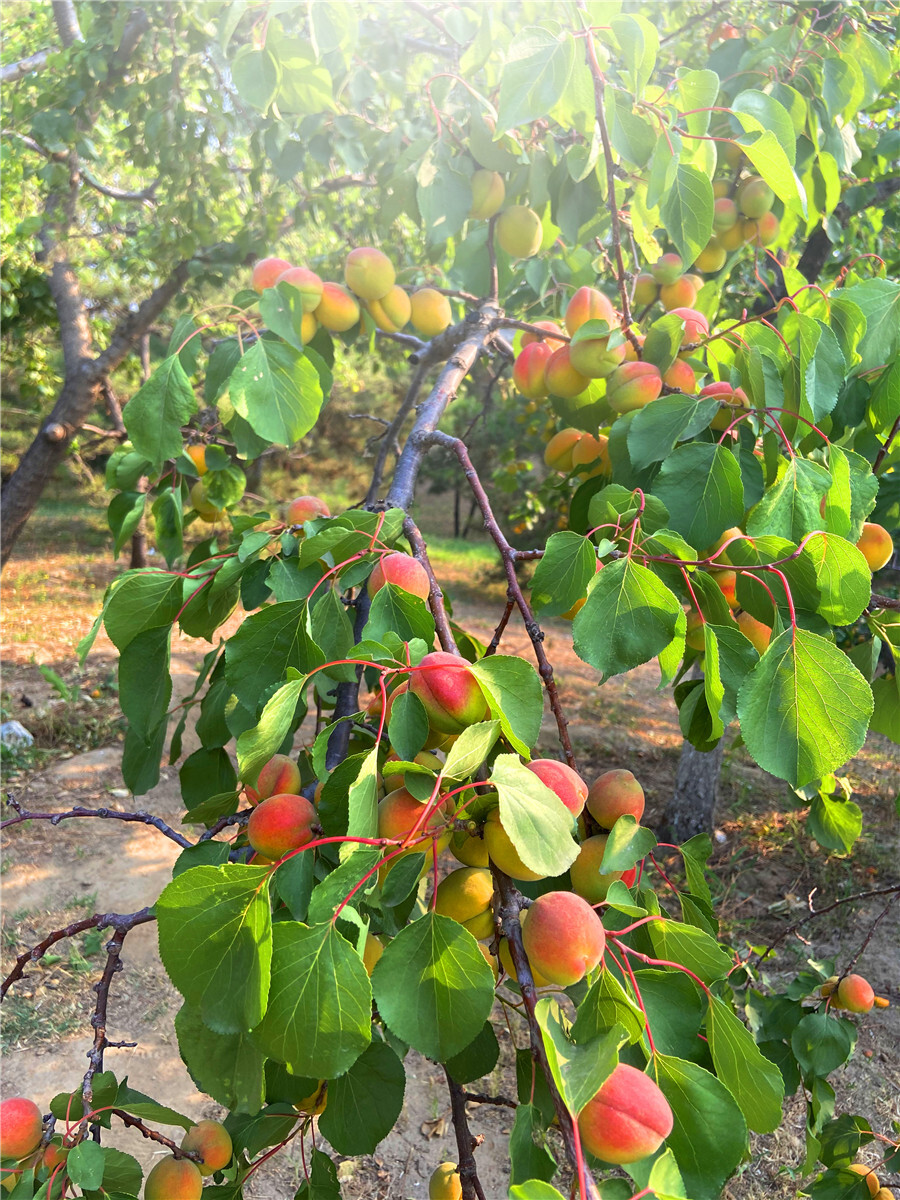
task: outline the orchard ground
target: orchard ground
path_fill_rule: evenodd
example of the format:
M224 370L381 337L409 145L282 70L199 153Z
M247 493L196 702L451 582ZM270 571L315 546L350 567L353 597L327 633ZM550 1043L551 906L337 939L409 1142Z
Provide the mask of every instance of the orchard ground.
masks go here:
M113 649L102 632L82 673L77 668L74 646L91 625L107 582L128 563L111 564L100 499L62 487L29 525L3 578L4 632L3 719L18 719L36 735L36 751L4 764L7 786L33 810L60 810L74 806L132 808L119 773L120 742ZM887 740L872 733L862 753L845 768L866 823L852 859L828 854L803 833L803 809L792 805L789 789L757 768L743 751L730 745L725 754L711 879L724 934L738 946L761 946L803 915L808 891L817 886L817 903L900 881L896 796L900 787L900 767ZM145 825L73 820L55 828L34 822L11 829L3 840L3 965L46 932L95 911L130 911L153 901L168 880L178 847ZM597 689L594 671L574 656L565 621L548 621L546 645L558 677L580 768L589 781L612 766L632 769L646 788L648 824L657 823L674 781L681 740L671 692L656 692L657 670L653 664ZM45 1108L54 1092L73 1085L84 1071L93 978L101 966L104 936L88 933L42 961L11 992L3 1029L6 1077ZM195 1118L219 1115L186 1074L171 1028L180 1001L159 964L153 925L133 931L111 1004L113 1038L139 1042L137 1049L110 1052L107 1067ZM403 1118L375 1155L343 1167L344 1194L353 1200L423 1197L434 1165L456 1154L441 1068L412 1055ZM838 1092L837 1109L860 1112L882 1133L900 1116L900 978L897 973L900 909L897 903L877 928L857 967L893 1005L858 1019L860 1051L832 1080ZM431 539L432 560L453 602L455 620L486 641L503 606L504 588L487 542L436 537ZM724 1191L731 1200L793 1197L799 1184L792 1173L803 1158L804 1106L795 1098L787 1100L787 1122L776 1135L754 1138L752 1158ZM801 930L809 943L791 939L770 968L774 979L796 971L806 958L848 960L884 905L875 900L824 916ZM478 1166L489 1200L505 1195L506 1138L512 1125L511 1110L482 1104L472 1115L473 1131L485 1135ZM280 1199L303 1177L299 1155L288 1152L265 1164L246 1191L253 1200ZM178 829L182 808L176 768L164 768L162 782L137 805L157 813ZM174 700L188 691L206 644L181 636L173 646ZM503 1054L494 1074L469 1090L509 1096L515 1093L510 1036L501 1030ZM446 497L425 497L424 526L450 533ZM151 1166L154 1149L135 1134L117 1128L112 1141ZM322 488L326 499L340 501L321 479L284 480L285 495ZM503 638L505 651L531 655L524 632L512 628ZM555 754L552 717L539 748ZM881 1181L896 1188L900 1176ZM870 1146L860 1157L874 1162ZM185 754L197 744L186 738Z

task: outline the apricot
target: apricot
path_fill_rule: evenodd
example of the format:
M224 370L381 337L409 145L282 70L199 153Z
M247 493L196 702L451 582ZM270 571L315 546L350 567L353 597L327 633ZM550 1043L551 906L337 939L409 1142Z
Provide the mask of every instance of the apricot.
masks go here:
M606 397L609 406L617 413L621 414L641 409L658 397L662 388L662 377L657 367L647 362L625 363L616 369L608 379Z
M872 987L861 975L851 974L844 977L838 985L835 994L835 1005L847 1011L855 1013L867 1013L873 1008L875 997Z
M645 306L654 303L658 297L659 289L657 282L653 275L643 271L636 277L634 288L633 301L636 306Z
M24 1097L11 1097L0 1102L0 1142L3 1158L17 1160L31 1154L40 1143L43 1133L42 1113L33 1101Z
M615 769L606 772L599 776L590 787L586 804L589 812L594 819L602 828L610 830L621 815L632 815L639 823L644 812L645 800L643 789L631 771L623 769Z
M291 525L298 525L303 524L318 517L330 517L330 511L326 503L317 496L308 495L295 498L288 506L286 517L287 523Z
M691 609L687 616L687 625L684 632L684 644L702 654L706 648L706 639L703 633L703 627L706 623L696 609Z
M264 800L276 794L300 794L301 778L299 767L289 756L282 754L275 754L260 770L255 790L258 800Z
M186 1133L180 1146L184 1150L199 1153L202 1157L202 1163L198 1164L201 1175L207 1176L226 1167L232 1158L233 1150L231 1136L220 1122L213 1120L203 1120L193 1125Z
M328 1084L326 1080L319 1080L315 1091L295 1102L293 1107L299 1112L309 1116L318 1116L325 1110L327 1103Z
M684 265L680 256L675 253L665 253L651 268L651 272L656 282L662 286L674 284L682 274Z
M378 834L379 838L404 840L418 825L418 831L416 836L430 834L443 830L453 811L452 801L442 800L434 806L426 819L422 819L427 805L417 800L406 788L402 787L392 791L381 800L378 807Z
M64 1164L69 1154L69 1149L63 1146L61 1141L53 1141L47 1145L42 1156L42 1164L51 1171Z
M489 709L479 685L466 662L461 657L442 651L435 651L425 655L417 667L413 669L409 682L410 691L419 698L425 708L431 727L438 732L457 734L469 726L488 718Z
M410 321L412 310L410 297L401 287L394 285L382 298L366 301L366 307L378 328L385 332L393 333L399 331Z
M743 240L751 245L768 246L777 241L780 231L780 222L774 213L769 212L756 220L747 219L742 222L741 229Z
M878 1178L873 1169L864 1164L858 1163L847 1165L845 1169L858 1175L864 1178L871 1197L877 1197L880 1188L880 1184Z
M274 287L279 276L286 270L290 269L292 264L283 259L275 257L267 257L256 263L252 271L251 280L251 287L259 293L270 287Z
M469 834L462 830L457 830L451 837L449 849L457 860L468 866L477 867L487 867L489 863L488 849L484 838Z
M682 346L698 342L709 335L709 323L704 315L691 307L677 307L670 310L684 321L685 327L682 342Z
M608 377L619 365L625 361L629 343L624 342L610 348L608 335L594 338L586 338L568 347L571 365L587 379Z
M489 869L476 867L463 867L451 871L438 885L434 907L434 912L451 918L461 924L478 939L490 937L495 929L491 905L493 894L493 879Z
M500 964L510 978L520 982L513 962L508 940L504 937L500 940L498 954ZM550 986L550 981L542 976L539 971L535 969L534 964L529 962L533 982L535 987L541 987ZM520 912L520 923L523 930L530 910L525 909Z
M545 370L545 379L549 394L562 398L573 398L579 395L588 387L590 380L575 368L571 360L569 346L564 346L553 353L547 362Z
M323 282L319 276L309 268L303 267L290 267L278 276L276 283L286 283L293 287L300 293L302 310L306 313L313 313L321 301L323 293Z
M522 336L521 343L523 347L540 341L549 346L551 350L555 350L567 344L564 338L563 331L557 323L550 321L538 321L532 323L535 327L544 330L549 336L543 339L536 333L527 330Z
M714 205L713 226L715 233L722 233L734 227L738 219L738 208L734 201L726 195L715 200Z
M488 219L496 214L501 208L505 199L505 184L501 175L497 172L485 169L480 169L475 171L470 181L473 199L469 217L473 219Z
M730 228L720 231L717 236L721 245L728 254L739 249L744 245L744 220L739 220Z
M715 565L733 566L727 552L721 549L736 538L746 538L744 531L736 526L725 530L710 548L707 557L715 557Z
M602 960L605 949L605 933L601 920L588 902L572 892L555 891L540 896L529 909L528 919L522 931L523 944L530 963L549 981L564 987L577 983Z
M395 270L389 258L381 251L372 247L358 247L349 252L345 261L344 271L345 281L350 290L362 299L370 301L383 299L395 285Z
M570 473L574 466L574 452L577 446L585 435L583 431L570 427L559 431L551 437L545 448L544 455L544 461L547 466L566 474Z
M729 166L735 168L741 163L744 157L743 147L735 142L726 142L724 144L719 142L718 147L721 152L725 162ZM730 185L726 185L729 191L730 191Z
M220 509L208 499L205 485L202 480L198 480L190 489L190 500L192 508L197 512L201 520L207 523L214 523L225 516L224 510Z
M478 942L478 948L485 960L491 968L496 983L499 979L499 963L498 959L483 942Z
M583 476L592 476L598 474L609 475L613 472L608 450L608 436L601 434L595 436L586 432L573 448L572 461L573 469L584 468L594 468L589 470L582 469L577 472Z
M761 656L769 645L772 633L772 629L745 611L737 614L736 621L741 631L748 639Z
M737 205L743 216L753 219L758 219L771 210L776 195L760 176L753 176L743 181L739 186L736 197Z
M713 190L714 198L717 199L728 197L731 191L731 183L727 180L718 179L713 182ZM721 142L718 147L721 151Z
M644 1073L627 1064L619 1063L578 1116L578 1124L583 1146L592 1154L606 1162L616 1165L632 1163L654 1154L672 1131L673 1115L667 1100L658 1085Z
M718 239L714 235L697 257L694 264L696 269L706 274L714 274L721 270L727 259L727 252Z
M663 383L669 387L678 389L686 394L693 394L696 386L696 376L689 364L680 359L676 359L662 376Z
M144 1200L201 1200L203 1188L203 1176L196 1163L188 1159L176 1159L172 1156L167 1156L158 1162L149 1173L146 1179L144 1191Z
M307 844L313 837L312 826L316 820L316 811L311 802L302 796L284 793L274 795L262 801L252 812L247 827L248 840L255 851L267 858L277 862L286 854Z
M554 352L549 342L533 342L524 346L516 358L513 368L513 382L520 393L528 399L537 400L545 398L548 393L546 378L546 367Z
M582 812L587 798L588 786L579 774L565 763L552 759L536 759L527 764L527 768L555 793L569 811L576 817Z
M617 315L611 301L597 288L582 286L575 291L570 299L565 312L564 321L569 334L573 335L579 328L589 320L596 319L605 320L611 328L617 324Z
M577 858L570 868L570 874L573 890L590 904L595 904L604 900L612 883L623 878L624 872L599 873L608 838L605 834L591 836L583 842Z
M411 320L414 327L423 337L433 338L445 331L452 323L452 311L449 298L433 288L423 287L414 292L410 298L411 312Z
M687 276L682 276L671 284L660 286L660 301L667 312L683 307L691 308L696 299L697 289Z
M495 808L488 814L484 827L484 839L490 859L496 866L511 878L520 881L535 881L545 877L541 874L533 871L524 864L501 822L499 808Z
M372 597L387 583L394 585L411 594L427 600L430 593L430 581L424 568L413 556L400 552L386 555L379 560L369 578L368 589Z
M324 328L332 332L346 332L358 323L360 318L359 304L356 298L341 285L325 281L320 302L313 315Z
M513 205L500 214L495 227L498 244L511 258L528 258L534 256L540 248L543 237L543 230L541 220L537 213L529 207L521 205Z
M736 595L736 588L737 576L734 570L726 569L711 572L714 580L721 591L730 609L735 609L739 607Z
M429 1200L462 1200L462 1185L457 1164L450 1162L446 1162L439 1165L432 1174L429 1181Z
M383 954L385 948L383 942L376 936L367 932L362 958L367 974L371 976L374 967Z
M875 1195L875 1200L896 1200L892 1190L886 1187L881 1187Z
M891 536L887 529L877 523L867 522L863 524L861 535L856 545L867 561L869 568L873 573L887 565L893 556L894 548Z
M202 444L193 444L185 447L185 454L193 463L198 473L201 477L207 473L208 469L206 462L206 447Z

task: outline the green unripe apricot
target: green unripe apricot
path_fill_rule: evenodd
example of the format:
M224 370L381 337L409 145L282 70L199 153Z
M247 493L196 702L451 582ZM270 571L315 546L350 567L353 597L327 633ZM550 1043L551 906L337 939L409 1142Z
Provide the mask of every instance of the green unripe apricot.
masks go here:
M496 224L497 241L502 249L513 258L528 258L534 256L540 248L543 236L543 231L540 218L536 212L527 206L515 205L503 211Z
M774 192L762 178L757 176L748 179L741 183L737 193L737 205L744 216L753 219L758 219L771 210L775 197Z

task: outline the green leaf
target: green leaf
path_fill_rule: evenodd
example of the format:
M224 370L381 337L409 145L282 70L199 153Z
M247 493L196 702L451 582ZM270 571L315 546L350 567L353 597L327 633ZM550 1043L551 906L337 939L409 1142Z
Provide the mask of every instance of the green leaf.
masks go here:
M856 1027L852 1021L834 1016L822 1010L807 1015L799 1022L790 1038L791 1047L804 1078L825 1077L842 1065L851 1057L856 1040Z
M364 838L376 838L378 829L378 748L376 745L363 761L356 779L350 786L348 794L348 823L347 832L350 836ZM343 853L353 855L361 848L359 844L349 843L344 847Z
M655 462L667 459L678 442L695 436L709 425L719 406L716 400L672 394L663 396L636 413L628 429L627 442L629 456L634 467L640 471Z
M237 778L230 757L222 747L205 748L201 747L186 759L179 771L179 780L184 801L187 808L191 809L213 796L236 791Z
M161 466L167 458L176 458L182 451L181 429L197 410L197 402L190 382L176 354L159 365L147 381L126 404L122 416L135 449L157 467Z
M574 39L567 32L559 36L544 28L535 26L526 28L516 35L508 47L501 76L497 134L546 116L562 97L573 71L576 49Z
M669 969L664 970L648 969L634 972L646 1013L646 1020L651 1029L656 1049L661 1053L694 1060L700 1054L704 1046L699 1037L705 1006L705 999L691 980L680 971Z
M156 903L161 958L172 981L186 999L197 1007L206 1026L218 1033L237 1033L251 1030L263 1016L268 992L272 949L271 917L267 889L269 868L228 864L219 867L201 866L182 873L165 888Z
M235 411L246 420L258 435L278 445L289 446L304 436L316 423L324 399L318 373L308 357L293 347L281 341L260 338L244 355L231 376L229 394Z
M471 778L485 760L500 735L500 721L485 721L468 727L461 733L448 752L446 761L441 772L445 778L463 780Z
M390 942L373 970L372 987L379 1012L395 1035L428 1057L444 1063L469 1045L473 1030L481 1027L490 1015L494 996L494 977L473 936L455 920L429 912L403 929Z
M651 922L645 927L657 957L687 967L705 983L710 984L726 976L734 964L731 955L717 943L713 937L697 927L666 919Z
M773 639L763 657L744 682L738 696L738 716L747 749L758 765L797 788L831 772L855 755L864 741L873 706L872 692L866 680L849 659L828 640L805 629L788 629Z
M619 1025L583 1044L573 1043L568 1036L568 1028L559 1005L555 999L544 997L538 1001L535 1014L541 1029L542 1038L555 1084L570 1111L577 1115L593 1097L618 1064L618 1049L627 1039L625 1032Z
M83 1190L96 1190L102 1184L105 1161L103 1151L98 1144L90 1140L84 1140L71 1149L66 1160L66 1171L72 1183Z
M320 924L332 919L336 910L346 899L350 893L377 864L381 856L381 850L361 845L353 854L315 886L309 906L309 924ZM365 895L364 889L360 889L348 903L357 907ZM369 888L374 887L377 881L374 877L370 877Z
M821 601L817 610L831 625L848 625L854 623L862 614L871 599L871 573L864 555L855 545L836 535L821 532L814 534L807 540L802 553L811 558L815 566Z
M127 1196L137 1195L143 1178L143 1172L140 1164L133 1156L109 1146L101 1147L104 1160L101 1196ZM90 1200L96 1200L93 1195Z
M659 36L655 25L646 18L639 15L612 16L611 26L627 69L626 78L630 89L638 99L649 81L655 66L659 47Z
M565 1200L558 1190L548 1183L539 1179L530 1179L520 1185L510 1185L509 1196L511 1200Z
M846 363L837 338L828 326L803 314L791 312L784 320L783 334L790 343L794 352L790 373L785 380L791 391L795 411L815 423L831 413L837 403L846 372Z
M714 200L712 185L708 176L697 167L689 164L677 163L669 187L661 203L660 212L662 223L685 263L693 263L712 235Z
M496 757L489 780L498 792L501 824L512 842L523 863L533 871L543 876L557 876L566 871L578 855L578 847L572 838L573 816L557 795L520 762L516 756L503 754Z
M198 1011L186 1002L175 1017L175 1028L178 1039L179 1051L192 1078L199 1089L227 1108L238 1112L257 1113L265 1101L264 1057L247 1033L216 1034L205 1025Z
M280 36L274 41L272 36L273 22L266 44L267 48L273 51L281 71L281 78L276 97L277 106L280 112L294 114L318 114L335 109L332 78L327 69L316 61L316 55L311 45L302 38ZM313 11L320 6L315 4Z
M821 793L812 799L806 825L807 830L822 847L839 853L848 854L862 831L862 812L859 806L851 800L839 797L834 797Z
M731 451L720 445L696 442L677 447L665 460L653 485L654 492L668 508L671 528L682 534L692 546L707 547L728 527L740 524L744 515L744 492L739 464Z
M491 1022L487 1021L473 1040L461 1051L445 1064L448 1072L457 1083L464 1084L471 1083L490 1074L499 1060L500 1048Z
M869 278L842 291L845 298L855 303L861 310L866 320L866 331L858 347L862 358L858 370L863 371L889 363L893 358L900 340L900 283L882 278Z
M522 658L493 654L470 665L471 672L478 681L488 702L492 716L500 721L503 732L515 749L527 755L538 739L543 712L543 697L540 679L532 666Z
M620 559L604 566L589 593L586 602L573 621L574 648L580 658L602 673L601 683L612 676L626 672L650 660L666 648L675 636L677 627L684 614L678 599L651 570L629 559Z
M875 504L878 491L878 478L873 474L870 463L859 454L836 445L830 445L828 465L832 480L832 485L827 493L825 514L826 528L855 544L859 539L865 521Z
M717 1075L738 1101L749 1128L758 1133L773 1132L781 1124L784 1083L779 1068L762 1054L749 1031L730 1007L714 995L710 1000L706 1023L710 1049Z
M710 108L715 105L721 85L719 77L713 70L686 70L680 69L676 79L676 91L682 115L681 119L685 127L690 133L702 135L707 133L711 117Z
M811 460L795 456L780 461L777 478L750 512L746 526L748 534L780 537L799 543L808 533L821 528L820 502L829 488L830 476L825 468Z
M306 683L306 677L286 683L276 691L267 702L256 726L241 733L237 739L237 752L240 778L245 782L255 782L261 769L278 750L282 744L294 721L298 701Z
M276 96L281 78L281 69L273 54L268 50L247 44L240 47L231 64L232 80L242 100L261 112L266 112Z
M154 1124L174 1125L187 1130L195 1122L175 1110L159 1103L142 1092L130 1087L126 1077L120 1085L115 1097L115 1104L130 1114L141 1117Z
M334 1150L343 1155L371 1154L393 1127L402 1110L406 1078L403 1065L392 1048L384 1042L376 1041L371 1043L345 1074L329 1083L327 1105L318 1122L322 1134Z
M144 512L146 493L125 491L114 496L109 505L107 515L108 524L115 537L114 554L117 557L139 525Z
M629 1041L633 1044L642 1039L646 1025L645 1015L609 969L603 969L578 1007L576 1018L570 1033L577 1044L583 1044L618 1025L626 1031Z
M393 631L405 642L419 637L431 647L435 634L434 620L426 602L422 598L388 582L379 589L372 601L367 622L363 632L363 638L374 641L382 641L386 633Z
M756 170L787 208L805 218L807 214L807 203L805 191L775 133L767 130L757 136L750 135L739 139L739 145ZM745 126L756 124L753 118L741 118L741 114L736 114Z
M745 678L758 662L759 654L749 641L733 622L728 626L716 624L708 621L704 628L705 639L714 635L718 654L718 672L723 692L718 714L723 724L727 725L737 716L737 696Z
M406 690L392 700L387 730L391 746L402 761L413 761L418 753L423 749L429 736L430 728L424 706L418 696ZM469 731L465 730L462 736Z
M551 535L547 541L543 557L539 561L532 581L531 602L535 615L555 616L568 611L578 599L584 596L597 567L597 550L588 539L570 531L564 531Z
M226 677L235 695L252 711L257 711L260 695L283 681L289 667L305 675L325 662L322 652L311 638L306 601L292 601L267 606L247 617L226 645Z
M342 1193L336 1165L328 1155L316 1148L312 1155L309 1181L302 1184L295 1195L294 1200L341 1200Z
M540 1180L552 1178L557 1168L557 1163L547 1147L535 1141L535 1135L541 1136L542 1128L540 1110L532 1104L520 1104L517 1108L508 1146L510 1165L510 1197L520 1195L531 1200L544 1196L559 1196L556 1190L547 1183L540 1183L536 1191L534 1185Z
M602 874L628 870L655 848L656 839L651 830L639 825L631 815L625 815L617 819L608 837L604 855L599 869Z
M746 132L769 130L774 134L790 165L793 166L796 156L796 140L793 122L786 108L772 96L760 91L749 89L739 93L731 103L731 107Z
M347 1071L371 1042L371 987L361 957L331 924L308 927L298 922L280 921L273 926L272 979L266 1013L253 1036L264 1053L289 1065L292 1073L317 1078L333 1078Z
M154 522L154 536L157 549L164 555L167 564L170 568L183 553L183 511L181 497L171 487L162 491L153 502L152 511Z

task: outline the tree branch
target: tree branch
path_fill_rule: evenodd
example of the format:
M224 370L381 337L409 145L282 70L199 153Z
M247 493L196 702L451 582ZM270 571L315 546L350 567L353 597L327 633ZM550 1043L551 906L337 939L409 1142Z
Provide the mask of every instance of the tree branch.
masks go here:
M33 812L26 810L12 797L7 796L7 803L14 808L18 815L0 822L0 830L31 820L44 820L56 825L64 820L83 817L90 818L110 819L144 824L155 828L183 848L189 848L193 843L172 828L159 817L146 811L130 812L121 812L105 808L91 809L78 806L64 812Z
M111 1115L121 1119L126 1127L137 1129L144 1138L167 1147L172 1153L175 1158L186 1158L199 1163L203 1161L201 1153L196 1151L187 1151L183 1149L174 1141L145 1125L143 1121L121 1109L115 1108L109 1110ZM112 1044L107 1041L107 1047Z
M31 73L42 70L51 54L55 52L52 48L48 48L39 51L32 55L17 62L0 67L0 84L5 85L13 84ZM35 145L33 148L41 149Z
M445 1065L444 1070L450 1096L452 1118L456 1137L459 1163L458 1164L463 1200L487 1200L477 1174L477 1167L473 1151L484 1139L473 1137L468 1126L465 1092L461 1085L454 1081Z
M73 0L52 0L52 8L58 31L64 47L68 48L76 42L80 42L84 40L76 12Z

